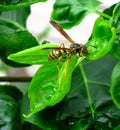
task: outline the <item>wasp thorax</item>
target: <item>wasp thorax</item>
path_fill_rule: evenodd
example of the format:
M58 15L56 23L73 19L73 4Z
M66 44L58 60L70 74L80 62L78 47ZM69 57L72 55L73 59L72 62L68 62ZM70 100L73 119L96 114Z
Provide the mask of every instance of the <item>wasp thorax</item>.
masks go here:
M70 50L71 54L75 54L80 52L81 51L81 47L80 44L76 43L70 45L71 51Z
M76 43L73 44L72 45L71 43L70 48L76 48L74 49L80 48L80 44Z

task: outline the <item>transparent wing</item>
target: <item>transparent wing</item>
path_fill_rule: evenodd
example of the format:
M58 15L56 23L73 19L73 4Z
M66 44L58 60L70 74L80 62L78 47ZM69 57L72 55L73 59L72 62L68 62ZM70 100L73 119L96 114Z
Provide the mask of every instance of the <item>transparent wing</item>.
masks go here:
M42 50L53 49L55 49L58 50L56 49L61 50L73 50L73 48L65 48L57 47L54 47L50 48L42 48Z
M60 25L53 21L50 21L50 24L55 28L57 29L55 30L58 30L70 43L74 44L75 43L68 34L64 31Z

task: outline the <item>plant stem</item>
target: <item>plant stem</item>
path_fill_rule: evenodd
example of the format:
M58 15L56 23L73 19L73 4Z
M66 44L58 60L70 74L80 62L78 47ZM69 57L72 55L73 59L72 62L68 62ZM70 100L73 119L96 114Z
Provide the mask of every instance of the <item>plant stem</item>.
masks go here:
M32 77L0 77L0 82L30 82L32 79Z
M87 77L86 77L82 64L79 64L80 68L83 78L85 86L87 92L88 100L90 108L92 114L93 120L94 118L94 109L92 105L92 100L90 95L90 91L88 85Z
M104 13L97 10L95 10L95 14L96 13L108 19L112 18L111 17L111 16Z

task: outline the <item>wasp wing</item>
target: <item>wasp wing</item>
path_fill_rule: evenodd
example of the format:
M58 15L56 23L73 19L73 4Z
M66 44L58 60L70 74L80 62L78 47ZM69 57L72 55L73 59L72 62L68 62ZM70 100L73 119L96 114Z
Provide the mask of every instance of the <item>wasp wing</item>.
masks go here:
M53 47L49 48L42 48L42 50L52 49L56 49L57 51L57 49L60 50L73 50L73 48L66 48L56 47Z
M57 29L55 30L58 30L70 43L74 44L75 43L68 34L64 31L60 25L53 21L50 21L50 24L55 28Z

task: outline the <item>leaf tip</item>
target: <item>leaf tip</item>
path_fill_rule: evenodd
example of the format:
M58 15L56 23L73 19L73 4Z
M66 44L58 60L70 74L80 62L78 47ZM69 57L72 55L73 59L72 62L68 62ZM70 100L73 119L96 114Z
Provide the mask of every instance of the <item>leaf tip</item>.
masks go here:
M22 117L29 118L34 114L31 113L27 115L25 114L21 114L24 116Z
M14 60L14 56L15 55L11 54L7 57L8 60L12 60L13 61Z

